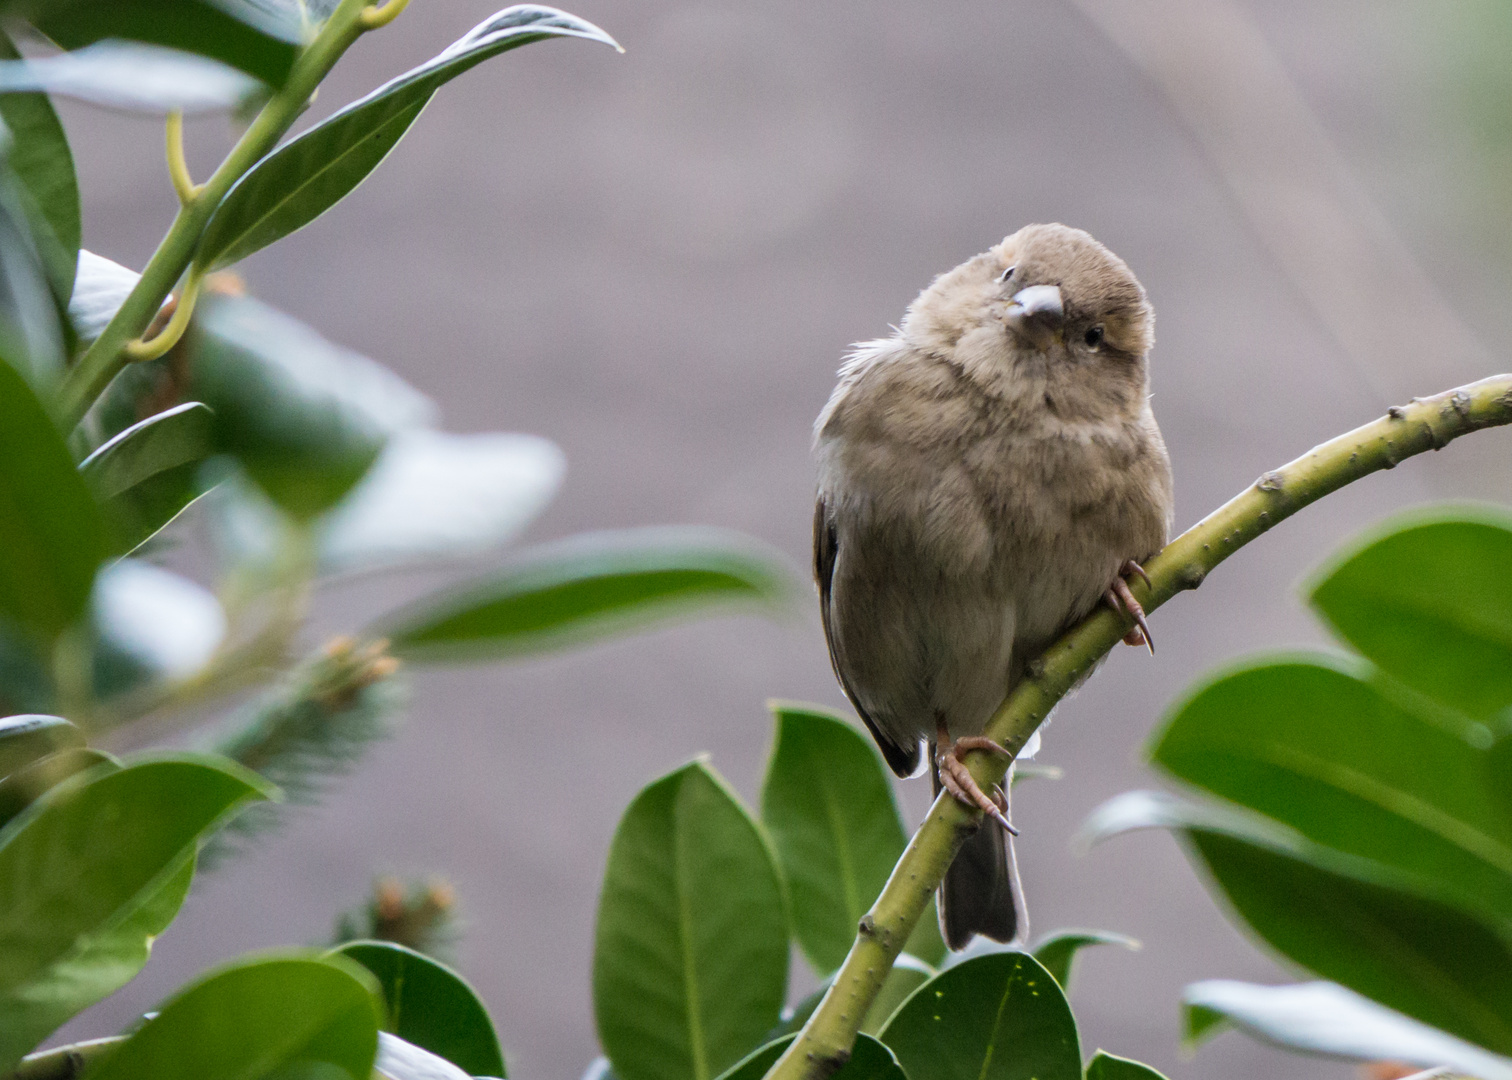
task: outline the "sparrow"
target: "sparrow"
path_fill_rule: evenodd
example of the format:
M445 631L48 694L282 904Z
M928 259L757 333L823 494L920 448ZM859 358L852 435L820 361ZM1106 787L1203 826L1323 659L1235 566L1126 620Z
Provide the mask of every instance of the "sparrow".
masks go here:
M1004 789L983 793L959 759L966 750L1008 751L982 735L985 724L1023 676L1029 661L1104 601L1131 621L1125 642L1153 647L1153 637L1125 579L1164 546L1173 517L1170 461L1150 406L1147 359L1153 343L1153 312L1143 288L1124 262L1082 229L1031 224L937 278L914 300L893 336L852 346L815 428L818 487L814 523L814 564L829 655L838 680L896 775L914 775L927 741L934 785L985 815L945 875L938 897L942 934L952 949L963 949L974 934L1013 943L1028 935Z

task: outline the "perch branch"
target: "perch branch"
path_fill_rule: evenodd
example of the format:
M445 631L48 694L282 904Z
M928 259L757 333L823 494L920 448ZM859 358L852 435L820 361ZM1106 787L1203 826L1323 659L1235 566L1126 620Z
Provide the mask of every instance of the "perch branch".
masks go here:
M1500 375L1389 410L1388 415L1322 444L1292 462L1267 474L1172 542L1146 566L1152 584L1132 583L1132 589L1147 613L1186 589L1196 589L1217 564L1298 510L1356 480L1480 429L1512 423L1512 375ZM853 946L830 988L798 1036L767 1075L767 1080L822 1080L845 1064L860 1026L894 962L963 841L976 829L980 815L947 795L939 796L908 846L875 904L862 919ZM1126 617L1102 606L1030 664L1028 673L988 722L985 733L1016 755L1060 699L1127 633ZM1009 760L1002 755L973 752L965 760L984 791L1003 780Z

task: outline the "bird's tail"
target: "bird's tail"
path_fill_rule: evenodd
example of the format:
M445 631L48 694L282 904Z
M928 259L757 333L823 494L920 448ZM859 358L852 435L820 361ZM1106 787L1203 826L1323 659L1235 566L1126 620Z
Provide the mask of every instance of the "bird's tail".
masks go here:
M1028 938L1028 921L1011 837L996 821L984 817L978 829L963 845L946 873L938 894L938 907L942 935L951 949L959 951L967 945L975 933L1003 943L1017 943ZM940 788L931 745L931 762L936 794ZM1005 790L1011 780L1005 778Z

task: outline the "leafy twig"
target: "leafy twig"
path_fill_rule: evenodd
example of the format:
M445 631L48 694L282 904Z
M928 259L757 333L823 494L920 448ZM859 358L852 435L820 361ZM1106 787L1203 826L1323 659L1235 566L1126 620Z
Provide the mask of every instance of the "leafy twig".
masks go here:
M1512 375L1500 375L1389 410L1387 416L1326 442L1296 460L1259 478L1253 485L1174 540L1146 567L1152 584L1131 586L1147 613L1182 591L1197 588L1212 569L1235 551L1307 505L1356 480L1425 451L1440 449L1457 437L1484 428L1512 423ZM964 839L976 829L979 815L948 796L940 796L914 836L873 908L862 918L855 942L830 988L794 1042L767 1075L768 1080L815 1080L832 1074L846 1062L861 1023L904 944ZM988 722L985 734L1017 754L1059 700L1119 641L1128 628L1122 616L1102 607L1030 663L1029 673ZM1003 779L1008 762L1002 755L973 753L966 760L974 776L986 791Z

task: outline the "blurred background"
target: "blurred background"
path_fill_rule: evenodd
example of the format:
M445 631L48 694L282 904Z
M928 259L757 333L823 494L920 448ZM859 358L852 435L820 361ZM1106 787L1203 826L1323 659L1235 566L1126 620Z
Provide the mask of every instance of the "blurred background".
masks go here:
M1134 267L1158 312L1154 405L1176 467L1178 528L1184 528L1269 469L1400 401L1506 369L1512 239L1512 7L1495 0L935 0L931 4L572 0L567 6L616 35L627 54L567 41L514 52L447 86L374 178L313 226L244 264L251 292L390 366L439 401L451 431L524 430L557 441L570 461L565 489L527 539L633 524L706 523L744 529L807 565L811 511L810 428L848 343L884 334L928 280L1028 222L1058 220L1090 230ZM125 1023L205 966L248 949L328 940L338 911L362 900L376 875L443 876L455 884L464 930L457 958L492 1010L515 1078L576 1078L597 1052L588 992L595 903L609 837L628 800L649 780L704 751L753 805L771 735L766 698L805 699L841 707L813 602L785 624L744 617L694 623L539 661L421 673L408 722L320 807L202 881L141 978L63 1031L93 1035ZM1347 536L1397 509L1452 497L1512 502L1512 434L1490 432L1351 487L1275 530L1153 618L1158 655L1124 648L1053 718L1041 757L1067 774L1018 789L1019 855L1036 933L1077 925L1131 933L1144 950L1086 953L1072 994L1086 1044L1142 1059L1179 1078L1345 1078L1355 1067L1292 1056L1230 1033L1185 1060L1178 1054L1180 988L1205 976L1280 982L1287 974L1228 923L1167 835L1133 835L1079 855L1069 841L1090 810L1112 794L1156 782L1139 750L1168 703L1197 675L1246 652L1323 642L1296 585ZM86 247L135 268L146 260L174 212L158 124L61 103L84 189ZM364 38L323 87L311 117L322 116L441 49L494 10L494 0L416 0L393 28ZM416 576L330 588L310 640L351 629L439 579ZM188 125L190 164L204 177L234 138L225 119ZM906 813L916 821L929 801L924 779L904 784Z

